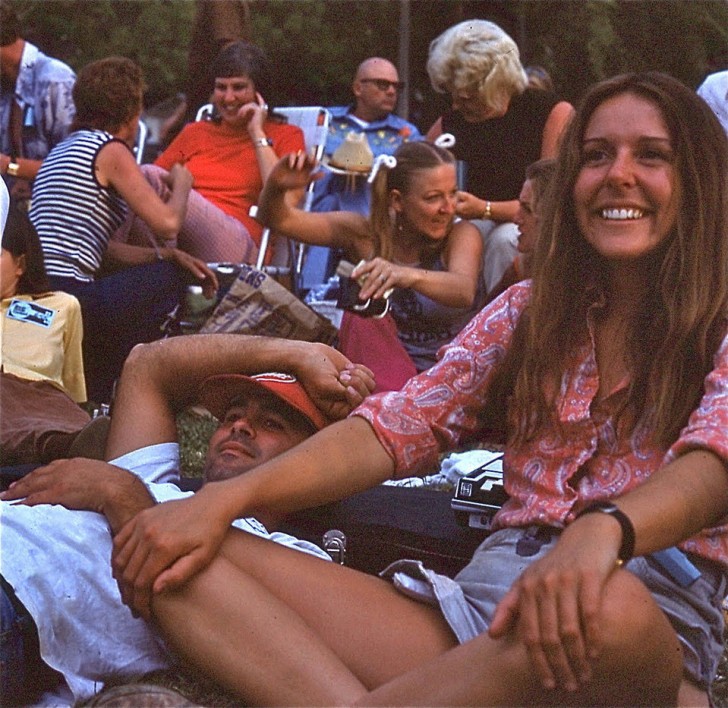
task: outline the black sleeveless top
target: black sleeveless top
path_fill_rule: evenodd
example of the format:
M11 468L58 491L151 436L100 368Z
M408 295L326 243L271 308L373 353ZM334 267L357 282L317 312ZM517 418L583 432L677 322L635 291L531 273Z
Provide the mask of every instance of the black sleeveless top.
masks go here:
M558 101L555 94L534 89L527 90L511 100L508 110L504 116L475 123L466 122L460 112L450 111L442 115L442 132L453 134L457 142L451 150L457 159L466 162L465 190L483 199L494 201L504 201L517 199L523 183L527 166L540 158L544 126L551 111Z

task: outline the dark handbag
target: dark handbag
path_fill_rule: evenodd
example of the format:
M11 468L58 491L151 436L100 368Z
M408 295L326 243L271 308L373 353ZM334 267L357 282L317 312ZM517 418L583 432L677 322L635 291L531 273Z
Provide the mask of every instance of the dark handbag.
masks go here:
M336 272L339 277L339 293L337 299L336 308L352 312L364 317L375 317L380 318L385 316L389 309L389 298L383 298L362 300L358 297L362 287L358 281L349 276L355 267L347 261L341 261Z

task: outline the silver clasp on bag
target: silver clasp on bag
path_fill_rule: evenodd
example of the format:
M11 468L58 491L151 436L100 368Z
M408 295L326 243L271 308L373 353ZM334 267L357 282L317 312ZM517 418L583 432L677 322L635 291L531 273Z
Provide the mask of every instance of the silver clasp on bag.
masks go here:
M343 532L337 529L332 529L323 534L323 548L333 561L344 566L345 562L347 537Z

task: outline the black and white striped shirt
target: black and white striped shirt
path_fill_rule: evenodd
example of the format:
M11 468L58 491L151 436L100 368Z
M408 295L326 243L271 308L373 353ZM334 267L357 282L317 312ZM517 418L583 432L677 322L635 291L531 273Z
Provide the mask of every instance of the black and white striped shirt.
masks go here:
M126 203L112 187L102 187L95 176L95 161L102 147L117 138L102 130L82 130L74 132L52 150L44 160L33 185L30 217L40 237L48 275L71 278L90 283L99 267L111 235L124 221L127 211Z

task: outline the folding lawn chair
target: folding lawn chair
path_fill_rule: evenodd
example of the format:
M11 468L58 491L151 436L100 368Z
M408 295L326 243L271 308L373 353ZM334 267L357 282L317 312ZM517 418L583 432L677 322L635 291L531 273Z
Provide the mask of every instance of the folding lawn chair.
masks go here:
M137 164L143 164L145 146L148 134L148 126L140 119L138 123L138 129L134 145L132 149L136 160Z
M307 106L303 107L287 107L275 109L287 117L289 124L299 127L304 135L306 151L320 161L324 153L330 118L330 114L325 108L318 106ZM305 244L288 242L284 244L288 246L288 254L287 261L291 270L293 291L300 295L301 276L307 247ZM261 268L264 261L270 235L269 229L265 229L262 238L261 247L257 267ZM312 205L314 184L312 181L307 188L302 206L304 211L309 211Z

